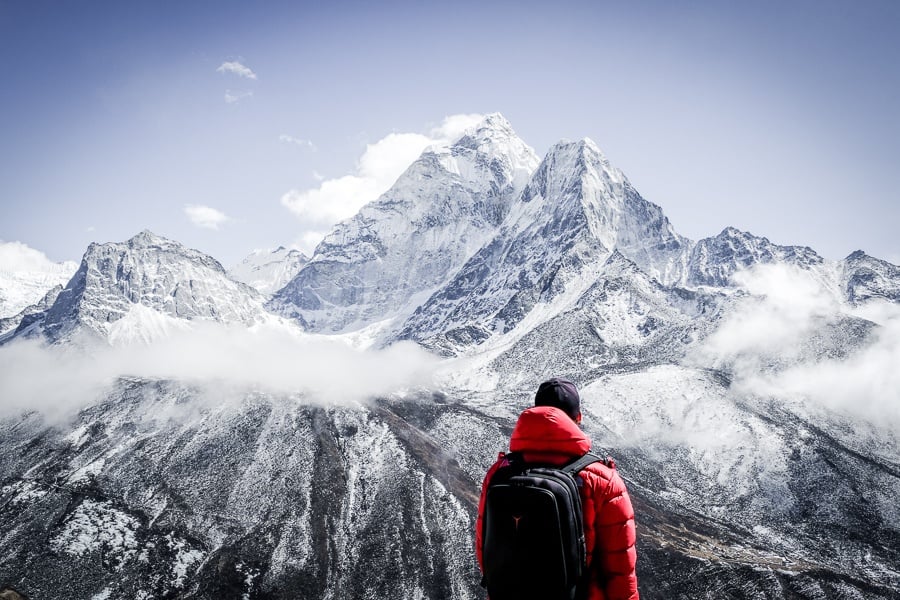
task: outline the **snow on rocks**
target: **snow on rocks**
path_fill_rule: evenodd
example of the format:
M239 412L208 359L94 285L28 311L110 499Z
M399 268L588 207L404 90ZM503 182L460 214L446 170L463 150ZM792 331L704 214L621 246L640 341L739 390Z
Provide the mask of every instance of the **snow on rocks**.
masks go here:
M137 532L141 526L139 521L129 514L116 508L111 502L86 498L65 520L60 531L53 536L50 542L51 548L59 553L79 556L88 553L101 553L104 558L113 568L120 569L138 554Z

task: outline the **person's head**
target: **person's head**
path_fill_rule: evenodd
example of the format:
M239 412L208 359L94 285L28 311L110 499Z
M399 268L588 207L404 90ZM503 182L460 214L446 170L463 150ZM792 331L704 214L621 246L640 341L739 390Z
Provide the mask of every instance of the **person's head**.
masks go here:
M535 406L554 406L566 412L575 422L580 424L582 417L580 406L580 398L575 384L566 379L558 378L553 378L542 383L539 387L535 396Z

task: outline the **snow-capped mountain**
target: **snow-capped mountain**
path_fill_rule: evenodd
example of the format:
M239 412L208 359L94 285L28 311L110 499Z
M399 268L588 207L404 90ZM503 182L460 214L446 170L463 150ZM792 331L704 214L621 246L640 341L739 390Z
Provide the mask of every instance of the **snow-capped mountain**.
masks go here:
M263 297L247 285L231 280L217 260L190 248L145 231L122 243L90 244L76 273L46 311L33 315L19 326L17 335L42 337L55 343L84 333L112 341L152 336L152 329L164 329L169 319L195 319L252 324L269 318L262 307Z
M874 299L883 299L895 302L900 302L900 267L879 259L871 257L860 251L856 251L846 258L842 265L841 280L842 288L851 303L857 304Z
M466 260L492 238L539 161L531 148L518 138L507 121L501 115L490 115L448 147L434 147L425 151L381 198L365 207L354 217L341 223L319 244L310 262L269 303L270 309L302 321L310 331L333 332L358 329L387 318L404 318L453 275Z
M439 364L432 388L406 388L362 402L329 403L306 393L222 389L222 383L122 376L71 419L45 420L38 410L0 414L0 583L41 598L481 598L471 536L481 479L541 380L553 375L570 376L582 390L584 426L596 449L615 456L638 513L639 588L643 598L900 599L900 415L892 366L900 311L900 268L859 252L833 263L805 247L782 246L734 228L695 243L678 235L659 207L643 199L589 140L556 144L540 164L497 114L450 146L427 150L384 196L335 228L297 275L267 305L319 332L379 329L455 356ZM109 336L135 307L174 319L204 319L249 325L266 318L262 295L228 278L215 260L146 232L123 244L91 245L77 274L48 311L34 313L15 338L40 333L64 346L79 327ZM348 367L338 377L362 381L372 375Z
M228 275L233 279L251 286L264 295L269 296L283 287L292 279L310 259L297 249L287 249L282 246L274 250L255 250L240 263L228 270Z
M732 276L739 270L745 270L755 265L775 263L791 264L806 268L822 266L825 261L810 248L794 246L778 246L763 238L729 227L716 236L700 240L693 247L688 265L687 282L691 286L703 285L723 287L730 285Z
M662 281L677 281L683 277L687 241L676 233L658 207L642 199L620 171L612 167L593 142L586 140L561 143L551 149L510 211L499 234L469 260L449 283L425 302L406 323L400 337L414 339L451 354L468 345L479 343L495 334L511 331L539 305L555 305L549 312L541 310L540 321L577 299L591 284L614 249L641 265L648 273Z

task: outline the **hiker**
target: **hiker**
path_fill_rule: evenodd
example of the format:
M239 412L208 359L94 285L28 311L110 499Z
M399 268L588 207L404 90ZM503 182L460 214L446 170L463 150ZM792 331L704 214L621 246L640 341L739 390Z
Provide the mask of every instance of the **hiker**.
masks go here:
M592 440L579 428L582 418L579 395L575 385L566 379L554 378L541 384L535 396L535 406L521 413L511 437L509 454L501 453L486 475L482 489L476 526L476 555L490 599L518 598L612 600L638 600L634 513L625 485L612 460L589 454ZM578 512L580 507L582 521L573 521L578 533L558 533L568 522L564 513L555 519L556 512ZM566 477L559 474L566 464L573 475L568 477L571 501L561 494ZM543 523L527 527L529 516L537 516ZM556 496L553 502L542 504L551 488ZM555 511L546 519L543 510ZM540 466L554 468L525 470ZM560 562L560 553L567 557Z

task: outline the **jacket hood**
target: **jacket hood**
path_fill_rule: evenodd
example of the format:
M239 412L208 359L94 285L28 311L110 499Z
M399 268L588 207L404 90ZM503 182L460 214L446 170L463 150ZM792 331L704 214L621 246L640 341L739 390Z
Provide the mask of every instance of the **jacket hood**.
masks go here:
M582 455L591 449L591 440L563 410L550 406L537 406L526 410L520 416L513 431L510 442L510 451L528 454L551 454L574 457Z

